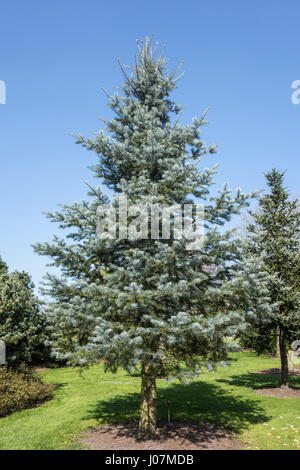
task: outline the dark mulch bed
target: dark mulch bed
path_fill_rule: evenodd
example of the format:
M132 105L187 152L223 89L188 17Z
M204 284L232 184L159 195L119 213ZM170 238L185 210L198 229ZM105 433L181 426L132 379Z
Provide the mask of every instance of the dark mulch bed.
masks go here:
M194 424L179 422L174 422L169 425L166 423L159 423L157 438L148 440L137 439L137 423L131 423L101 426L85 433L79 441L87 445L89 449L94 450L194 450L200 449L215 450L239 450L245 446L232 435L226 433L213 424Z

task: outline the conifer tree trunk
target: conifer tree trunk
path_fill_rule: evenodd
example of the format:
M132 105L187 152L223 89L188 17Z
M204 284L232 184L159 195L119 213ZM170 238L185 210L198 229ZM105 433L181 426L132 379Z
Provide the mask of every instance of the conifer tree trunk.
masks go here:
M280 349L281 367L281 387L288 387L288 377L289 373L288 360L288 354L286 346L286 340L284 331L281 327L280 329L279 338Z
M140 416L138 432L140 437L149 437L155 435L157 422L157 402L156 381L156 377L151 370L148 365L143 365L142 369L141 382L141 393Z

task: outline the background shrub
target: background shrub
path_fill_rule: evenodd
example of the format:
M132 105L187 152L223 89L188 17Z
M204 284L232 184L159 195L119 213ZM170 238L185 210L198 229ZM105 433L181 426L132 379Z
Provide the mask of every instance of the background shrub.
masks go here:
M251 349L255 351L259 354L269 354L276 355L277 337L277 333L276 329L271 324L267 324L254 325L239 333L236 338L239 342L240 346L244 349Z
M32 407L49 399L52 397L52 393L55 388L55 384L45 384L39 377L34 369L31 369L22 363L16 370L5 367L0 367L0 418L11 413Z

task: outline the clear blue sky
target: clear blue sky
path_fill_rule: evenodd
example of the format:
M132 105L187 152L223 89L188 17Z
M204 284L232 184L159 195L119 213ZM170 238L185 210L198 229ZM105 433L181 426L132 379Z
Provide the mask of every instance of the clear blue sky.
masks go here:
M114 91L113 86L120 84L122 78L117 62L130 63L136 50L136 39L154 33L154 40L167 41L166 55L170 58L170 68L183 60L186 73L175 94L177 102L188 105L182 123L188 122L210 105L210 125L205 129L206 142L224 144L210 163L221 162L217 184L227 181L232 188L239 186L246 191L265 187L263 173L273 166L287 170L287 183L293 195L299 196L299 155L300 105L291 104L291 83L300 78L300 5L298 0L226 0L179 0L150 1L52 0L13 0L1 4L0 21L0 77L7 85L7 103L0 106L0 155L1 161L0 212L1 218L0 253L12 269L29 271L37 284L45 271L45 259L34 254L30 245L36 241L50 240L55 227L47 221L41 212L55 210L57 203L69 203L83 198L86 191L84 180L97 184L87 166L95 162L95 155L74 144L69 132L80 133L86 136L103 126L96 118L110 116L101 87Z

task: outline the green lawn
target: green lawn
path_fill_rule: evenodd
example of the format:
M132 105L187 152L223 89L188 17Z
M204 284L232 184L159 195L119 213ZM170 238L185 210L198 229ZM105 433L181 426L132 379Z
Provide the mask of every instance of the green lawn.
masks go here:
M300 399L290 399L274 398L257 395L253 389L275 386L279 377L250 374L256 370L278 367L278 361L268 357L258 357L253 353L243 352L232 355L236 360L227 368L219 368L217 372L206 372L201 375L201 380L196 380L187 385L182 385L177 382L167 383L163 380L158 380L159 413L161 419L167 419L166 399L171 401L171 420L181 420L218 423L221 427L239 433L239 439L252 449L300 449ZM54 399L36 408L16 413L0 420L0 449L76 449L81 447L75 439L85 430L104 423L124 422L138 418L140 379L121 371L116 375L104 373L103 364L90 367L81 377L77 371L71 368L55 369L41 372L45 380L59 384L56 390ZM291 378L291 385L300 388L300 378Z

